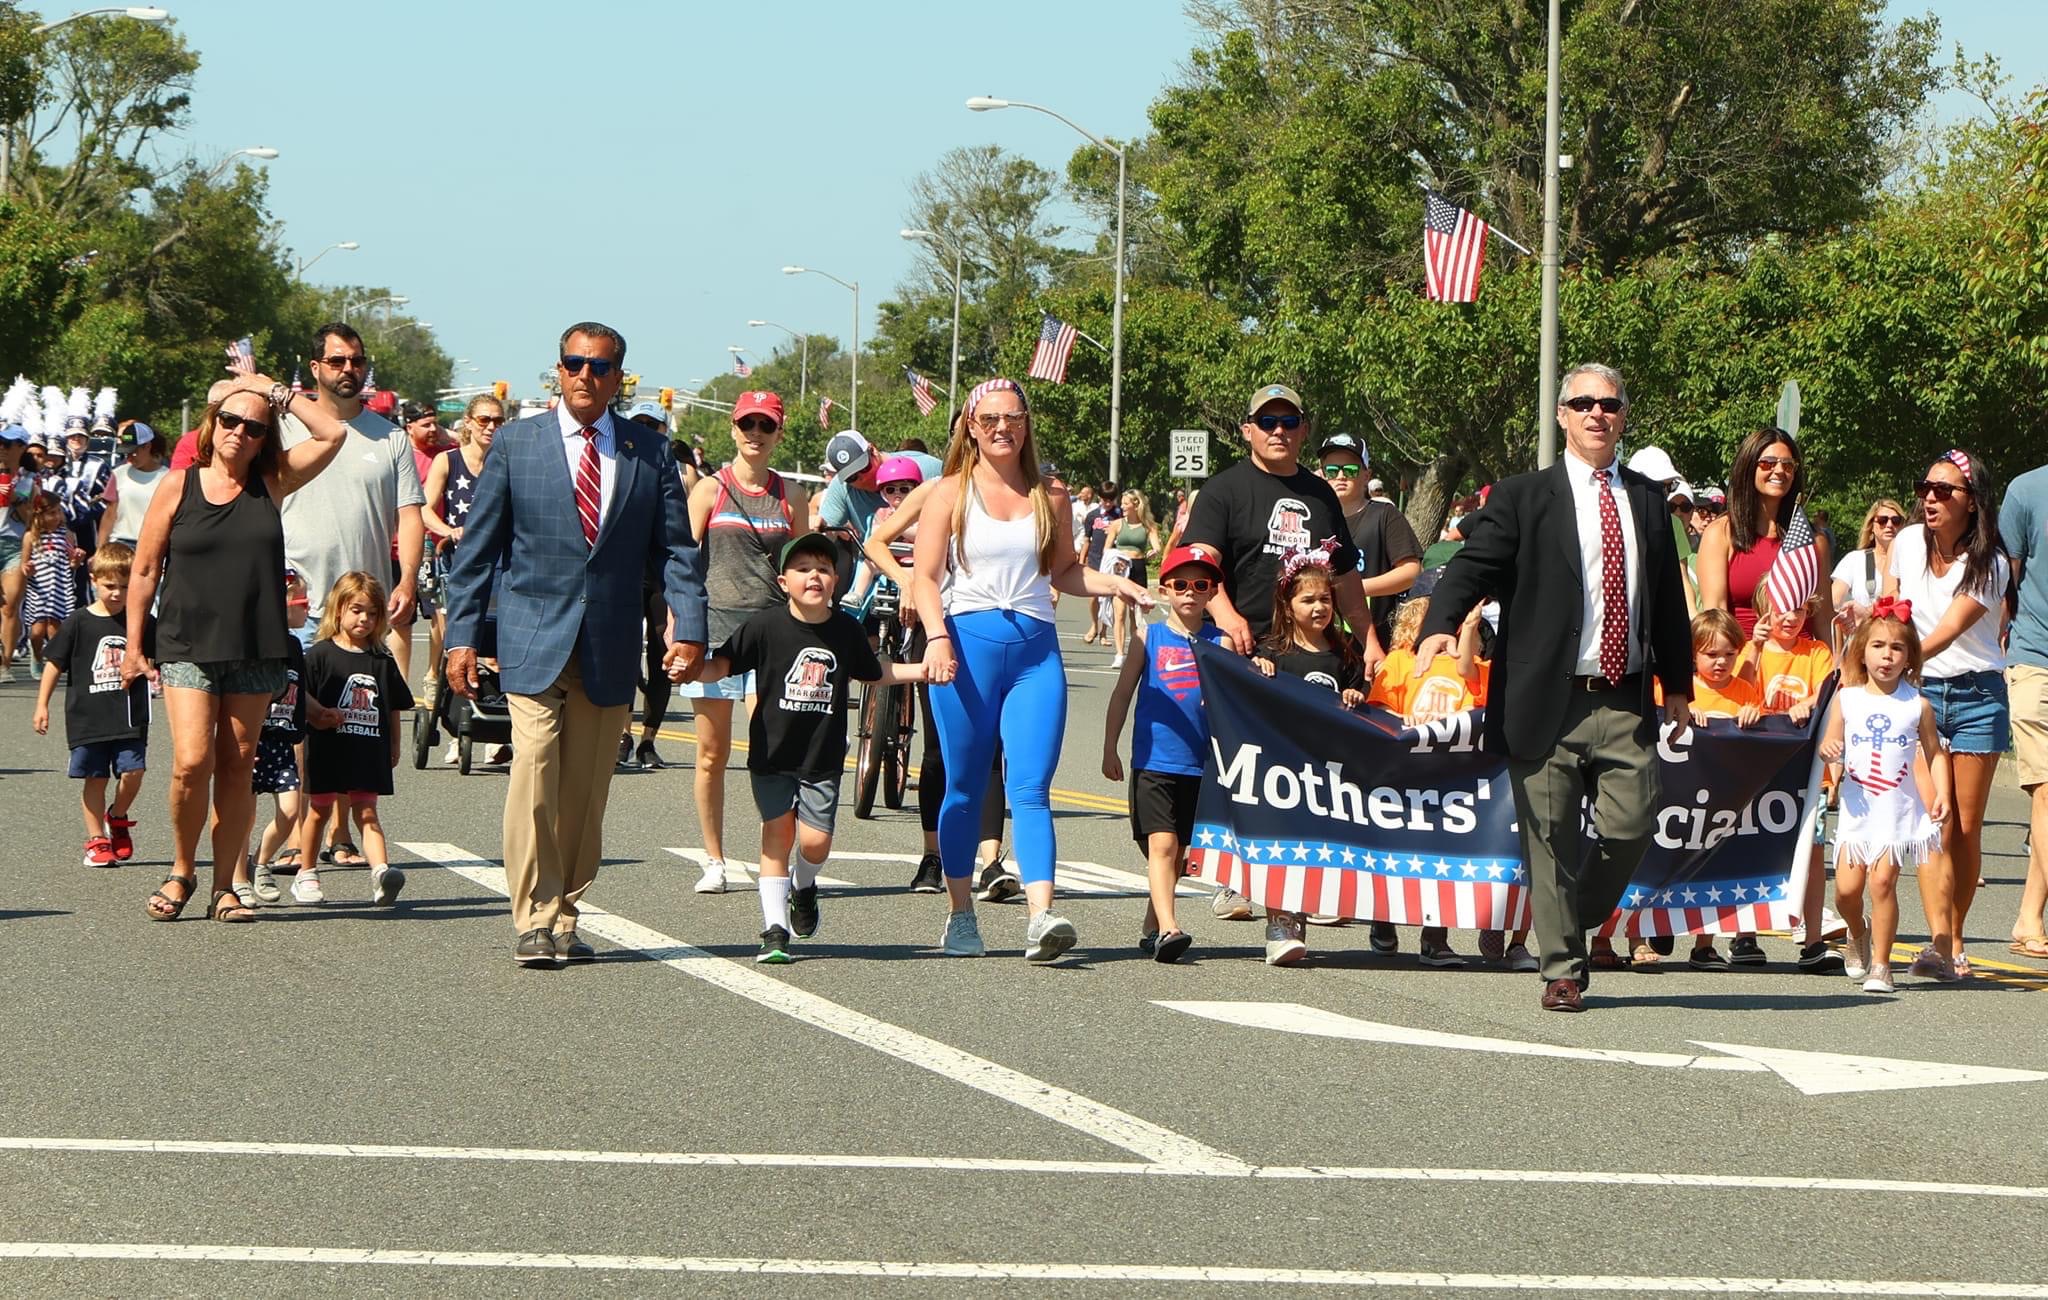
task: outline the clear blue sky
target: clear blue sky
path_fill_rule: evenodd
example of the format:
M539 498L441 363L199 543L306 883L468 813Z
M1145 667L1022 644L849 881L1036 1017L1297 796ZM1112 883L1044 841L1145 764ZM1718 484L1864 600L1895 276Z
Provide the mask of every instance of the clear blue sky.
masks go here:
M653 385L709 376L729 365L728 343L767 353L786 336L745 322L760 317L845 339L851 324L851 295L821 276L782 276L783 264L813 265L859 285L866 320L910 268L916 250L901 239L910 180L952 146L996 142L1060 172L1080 138L1054 119L1021 110L974 114L961 105L972 94L1045 102L1099 134L1124 138L1144 131L1146 107L1197 41L1177 0L1045 0L1030 6L801 0L546 3L353 0L336 5L215 0L162 0L202 59L187 147L208 160L250 144L275 146L270 196L289 245L306 255L336 241L359 240L360 251L332 251L307 274L311 282L389 283L450 352L481 367L458 382L504 378L531 394L565 324L591 316L619 327L632 345L629 363ZM42 0L46 14L66 12L65 0Z
M915 249L901 240L910 180L952 146L996 142L1058 171L1080 139L1058 121L1025 110L970 114L961 101L977 93L1043 102L1102 135L1142 134L1147 106L1199 39L1177 0L1042 0L1030 5L799 0L544 3L355 0L339 5L163 0L203 59L185 148L208 161L244 145L274 145L270 192L288 244L305 255L339 240L360 240L361 251L328 253L308 279L393 285L451 353L480 367L458 381L506 379L530 394L564 324L588 316L615 323L632 341L631 363L654 385L713 375L729 364L728 343L768 353L783 336L744 325L752 317L845 337L852 305L846 291L818 276L783 277L780 266L801 262L860 283L867 318L910 267ZM1889 1L1893 17L1933 10L1943 20L1945 41L1998 52L2017 85L2048 81L2048 0ZM1969 103L1945 101L1941 113L1969 112ZM47 17L72 8L43 0Z

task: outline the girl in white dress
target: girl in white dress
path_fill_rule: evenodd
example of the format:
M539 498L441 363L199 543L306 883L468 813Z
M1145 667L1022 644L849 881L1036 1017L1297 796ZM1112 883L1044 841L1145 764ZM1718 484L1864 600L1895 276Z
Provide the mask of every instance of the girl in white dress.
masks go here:
M1941 847L1941 826L1949 814L1951 778L1947 755L1939 742L1932 709L1917 688L1923 656L1909 602L1887 597L1875 601L1870 618L1859 626L1842 658L1843 685L1831 704L1820 754L1826 761L1842 763L1841 805L1836 852L1836 906L1851 930L1846 973L1867 992L1893 993L1890 958L1898 924L1896 882L1902 862L1920 863ZM1933 786L1932 806L1923 803L1915 772L1916 753L1924 755ZM1867 923L1863 912L1866 874L1873 908Z

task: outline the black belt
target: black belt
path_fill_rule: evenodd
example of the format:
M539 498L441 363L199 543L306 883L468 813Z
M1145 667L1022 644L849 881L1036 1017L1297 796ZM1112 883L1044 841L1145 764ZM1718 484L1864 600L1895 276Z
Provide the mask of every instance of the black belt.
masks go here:
M1642 673L1634 671L1614 680L1598 675L1588 675L1576 676L1571 679L1575 689L1591 693L1600 693L1624 691L1639 692L1642 684Z

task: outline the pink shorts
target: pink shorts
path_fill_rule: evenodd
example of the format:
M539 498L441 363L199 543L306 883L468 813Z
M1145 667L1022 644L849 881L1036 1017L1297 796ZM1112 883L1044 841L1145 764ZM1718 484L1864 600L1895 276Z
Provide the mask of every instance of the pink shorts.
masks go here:
M323 810L331 807L345 798L351 806L360 807L366 806L375 807L380 797L376 792L360 791L352 791L345 795L335 793L313 794L309 796L311 806Z

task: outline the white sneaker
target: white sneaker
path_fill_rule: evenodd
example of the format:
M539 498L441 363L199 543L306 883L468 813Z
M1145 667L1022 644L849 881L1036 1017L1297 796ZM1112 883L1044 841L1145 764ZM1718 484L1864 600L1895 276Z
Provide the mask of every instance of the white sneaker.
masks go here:
M0 668L0 684L14 684L19 680L11 667Z
M325 902L324 894L316 869L303 869L297 874L290 887L290 893L295 902L307 905L315 905Z
M1299 963L1308 951L1303 937L1303 923L1300 914L1274 912L1269 914L1266 929L1265 962L1269 965L1291 965Z
M396 866L385 865L373 868L371 878L371 905L382 907L392 906L406 883L405 873Z
M1027 925L1025 956L1027 961L1040 964L1054 961L1077 943L1077 932L1071 922L1047 910L1032 916Z
M1862 983L1862 991L1872 993L1895 993L1895 988L1889 967L1885 965L1878 965L1872 967Z
M1122 654L1118 654L1113 656L1112 660L1109 666L1112 670L1121 668L1125 661L1126 656Z
M255 898L265 903L275 903L281 900L282 892L277 882L273 868L269 863L258 863L252 867L252 888Z
M1243 895L1227 888L1220 888L1212 898L1212 914L1219 919L1234 920L1246 920L1252 918L1252 907L1248 899Z
M1846 921L1829 907L1823 905L1819 940L1824 941L1832 941L1846 937L1849 931Z
M459 764L459 741L451 739L442 757L442 764L452 766Z
M975 913L971 910L950 912L942 938L942 950L946 956L961 957L981 957L986 953Z
M694 887L695 892L701 894L721 894L727 891L726 865L722 859L710 859L704 865L699 879Z
M1852 981L1862 981L1870 974L1871 962L1871 940L1867 929L1861 939L1852 941L1847 945L1843 954L1844 960L1844 974Z

